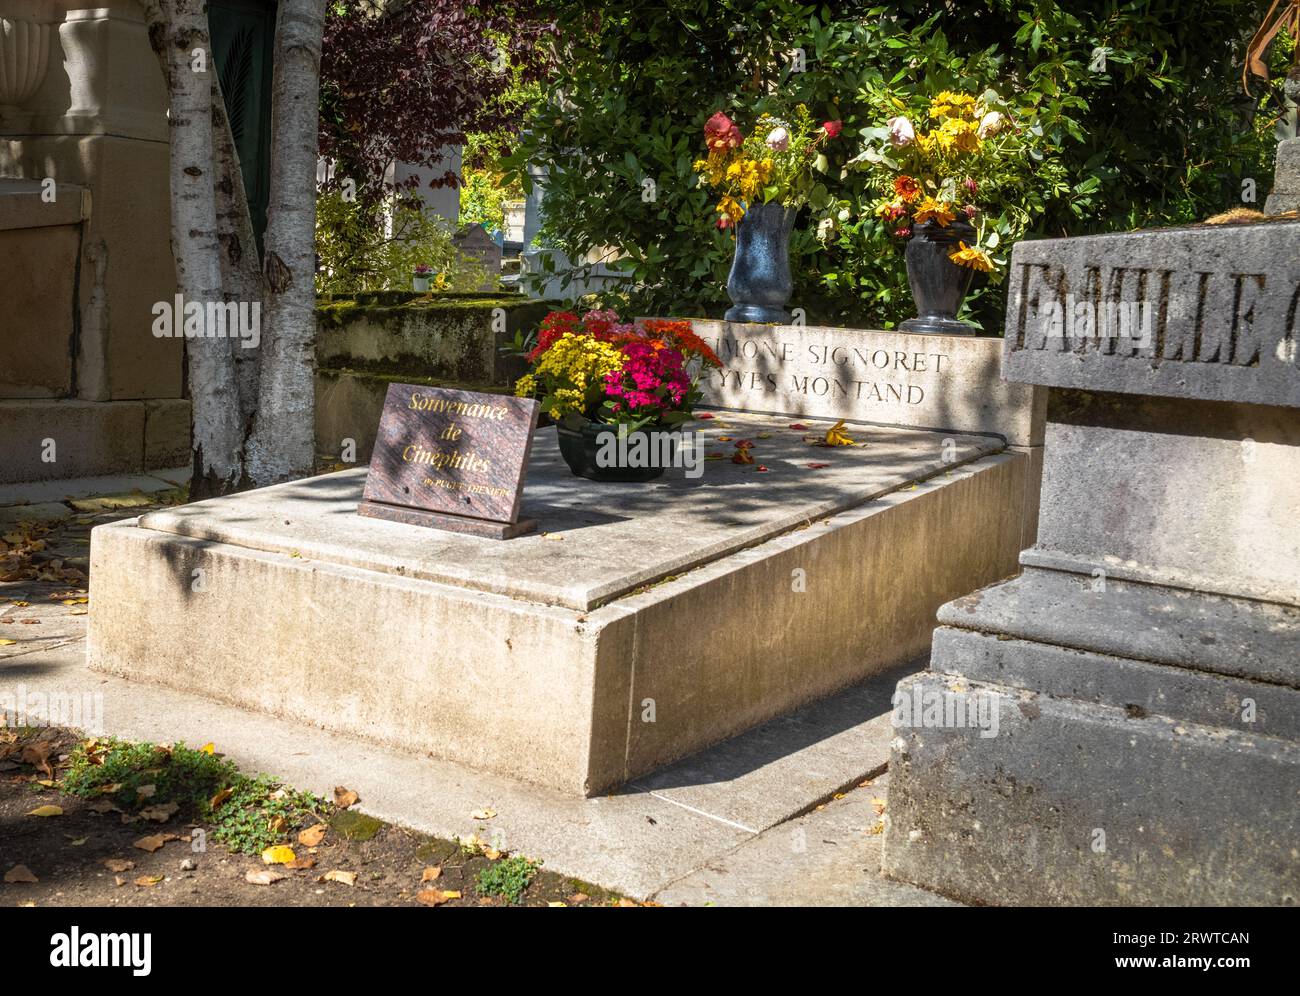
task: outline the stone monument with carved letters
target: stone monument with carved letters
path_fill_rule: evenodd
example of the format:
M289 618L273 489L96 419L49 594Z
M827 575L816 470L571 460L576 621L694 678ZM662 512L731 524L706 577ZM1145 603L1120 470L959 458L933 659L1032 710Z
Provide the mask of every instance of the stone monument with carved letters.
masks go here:
M899 684L905 700L927 690L989 697L999 708L998 736L922 721L899 727L893 744L885 872L971 902L1003 904L1295 904L1300 894L1300 455L1300 222L1279 221L1018 243L1013 253L1003 371L1010 380L1049 387L1038 542L1021 554L1022 574L941 607L929 671Z

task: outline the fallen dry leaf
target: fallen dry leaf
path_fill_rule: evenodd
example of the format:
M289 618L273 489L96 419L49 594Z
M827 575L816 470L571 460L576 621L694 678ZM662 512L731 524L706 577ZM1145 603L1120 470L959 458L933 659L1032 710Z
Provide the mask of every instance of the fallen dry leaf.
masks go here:
M248 883L256 885L270 885L285 878L285 875L273 869L251 869L246 872L245 879Z
M130 870L134 867L134 862L128 859L114 858L108 858L103 860L103 865L111 872L118 873Z
M88 804L88 808L97 813L104 814L110 812L122 812L110 799L100 799Z
M152 798L156 793L156 785L150 784L136 787L137 798Z
M164 875L156 875L154 876L141 876L135 879L134 884L141 887L150 887L157 884L163 880Z
M567 903L560 901L548 901L547 906L554 908L567 908Z
M179 804L175 802L164 803L142 809L139 815L146 820L162 823L171 818L179 809Z
M316 858L312 856L305 856L296 858L292 861L285 863L284 867L291 869L302 870L314 868L317 862Z
M0 646L4 646L15 645L18 641L11 639L0 639Z
M164 846L169 838L168 835L157 834L143 837L135 841L132 846L151 853Z
M356 804L359 800L358 794L354 791L338 785L334 790L334 801L336 805L343 809L347 809Z
M299 843L305 846L312 847L318 846L324 838L327 829L325 825L321 824L316 824L300 832L298 836Z
M495 810L485 807L474 811L470 814L470 818L474 820L489 820L493 818L497 815Z
M16 864L10 870L5 873L4 881L11 884L20 883L36 883L40 880L23 864Z
M122 887L127 883L126 879L119 875L114 876L115 885L118 887Z
M358 873L350 871L333 870L326 873L317 880L320 881L333 881L350 886L354 886Z
M416 896L417 901L426 906L439 906L451 900L463 898L460 891L445 891L433 889L420 891Z
M421 883L435 880L440 877L442 871L441 866L428 866L422 871Z
M209 801L209 805L210 809L215 810L227 801L233 793L232 787L225 787L216 793Z
M31 811L26 815L41 817L52 817L64 815L62 808L56 805L43 805Z
M291 846L285 845L278 845L267 848L263 851L261 855L263 862L267 864L284 864L296 860L296 855Z

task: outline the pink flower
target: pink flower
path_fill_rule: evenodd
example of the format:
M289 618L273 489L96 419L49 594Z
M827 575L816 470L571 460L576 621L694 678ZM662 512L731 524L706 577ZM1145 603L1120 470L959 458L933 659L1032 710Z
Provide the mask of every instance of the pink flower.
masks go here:
M842 131L842 120L836 120L832 121L823 122L822 129L828 137L833 139L839 137Z
M778 126L770 131L765 140L765 144L774 151L779 152L784 152L789 148L790 137L786 128Z
M967 205L964 210L968 219L973 219L979 211L974 205Z
M973 196L977 193L978 187L977 181L969 177L962 182L967 191Z
M902 147L912 143L915 139L915 131L909 119L903 116L889 118L887 122L891 144L896 147Z
M911 235L911 231L910 227L904 226L895 230L893 234L897 237L907 237Z
M605 393L614 403L615 410L639 414L650 414L678 409L684 401L690 386L689 375L685 372L682 354L678 350L670 348L657 348L648 342L633 342L623 345L624 367L605 376Z

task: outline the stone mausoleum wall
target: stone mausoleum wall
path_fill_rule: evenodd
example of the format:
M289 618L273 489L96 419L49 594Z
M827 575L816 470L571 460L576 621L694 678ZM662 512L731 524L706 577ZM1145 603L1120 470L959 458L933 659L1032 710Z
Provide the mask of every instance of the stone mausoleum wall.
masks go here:
M517 331L533 329L552 306L546 302L531 301L515 295L486 293L429 295L406 292L378 292L324 297L318 303L316 433L318 454L348 457L347 439L352 441L353 462L364 463L369 460L388 384L398 382L490 392L507 392L524 368L522 360L502 350L513 342Z
M0 268L6 290L0 315L0 483L120 473L185 464L189 459L189 404L182 396L182 343L152 336L152 304L171 298L175 279L169 237L166 90L136 0L0 0L0 18L29 41L18 54L35 83L0 113Z

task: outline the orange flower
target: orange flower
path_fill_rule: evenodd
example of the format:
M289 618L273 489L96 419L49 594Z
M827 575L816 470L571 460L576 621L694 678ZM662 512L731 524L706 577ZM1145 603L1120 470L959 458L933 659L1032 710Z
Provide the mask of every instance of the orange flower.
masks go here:
M921 187L916 179L904 174L895 178L894 185L895 194L905 202L909 203L921 194Z
M953 221L956 216L950 204L945 201L938 201L930 196L926 196L917 208L914 217L915 223L922 223L933 220L940 225L946 225Z
M965 243L959 241L959 249L950 253L948 258L955 263L982 272L991 272L993 265L991 258L983 250L973 247L967 247Z

